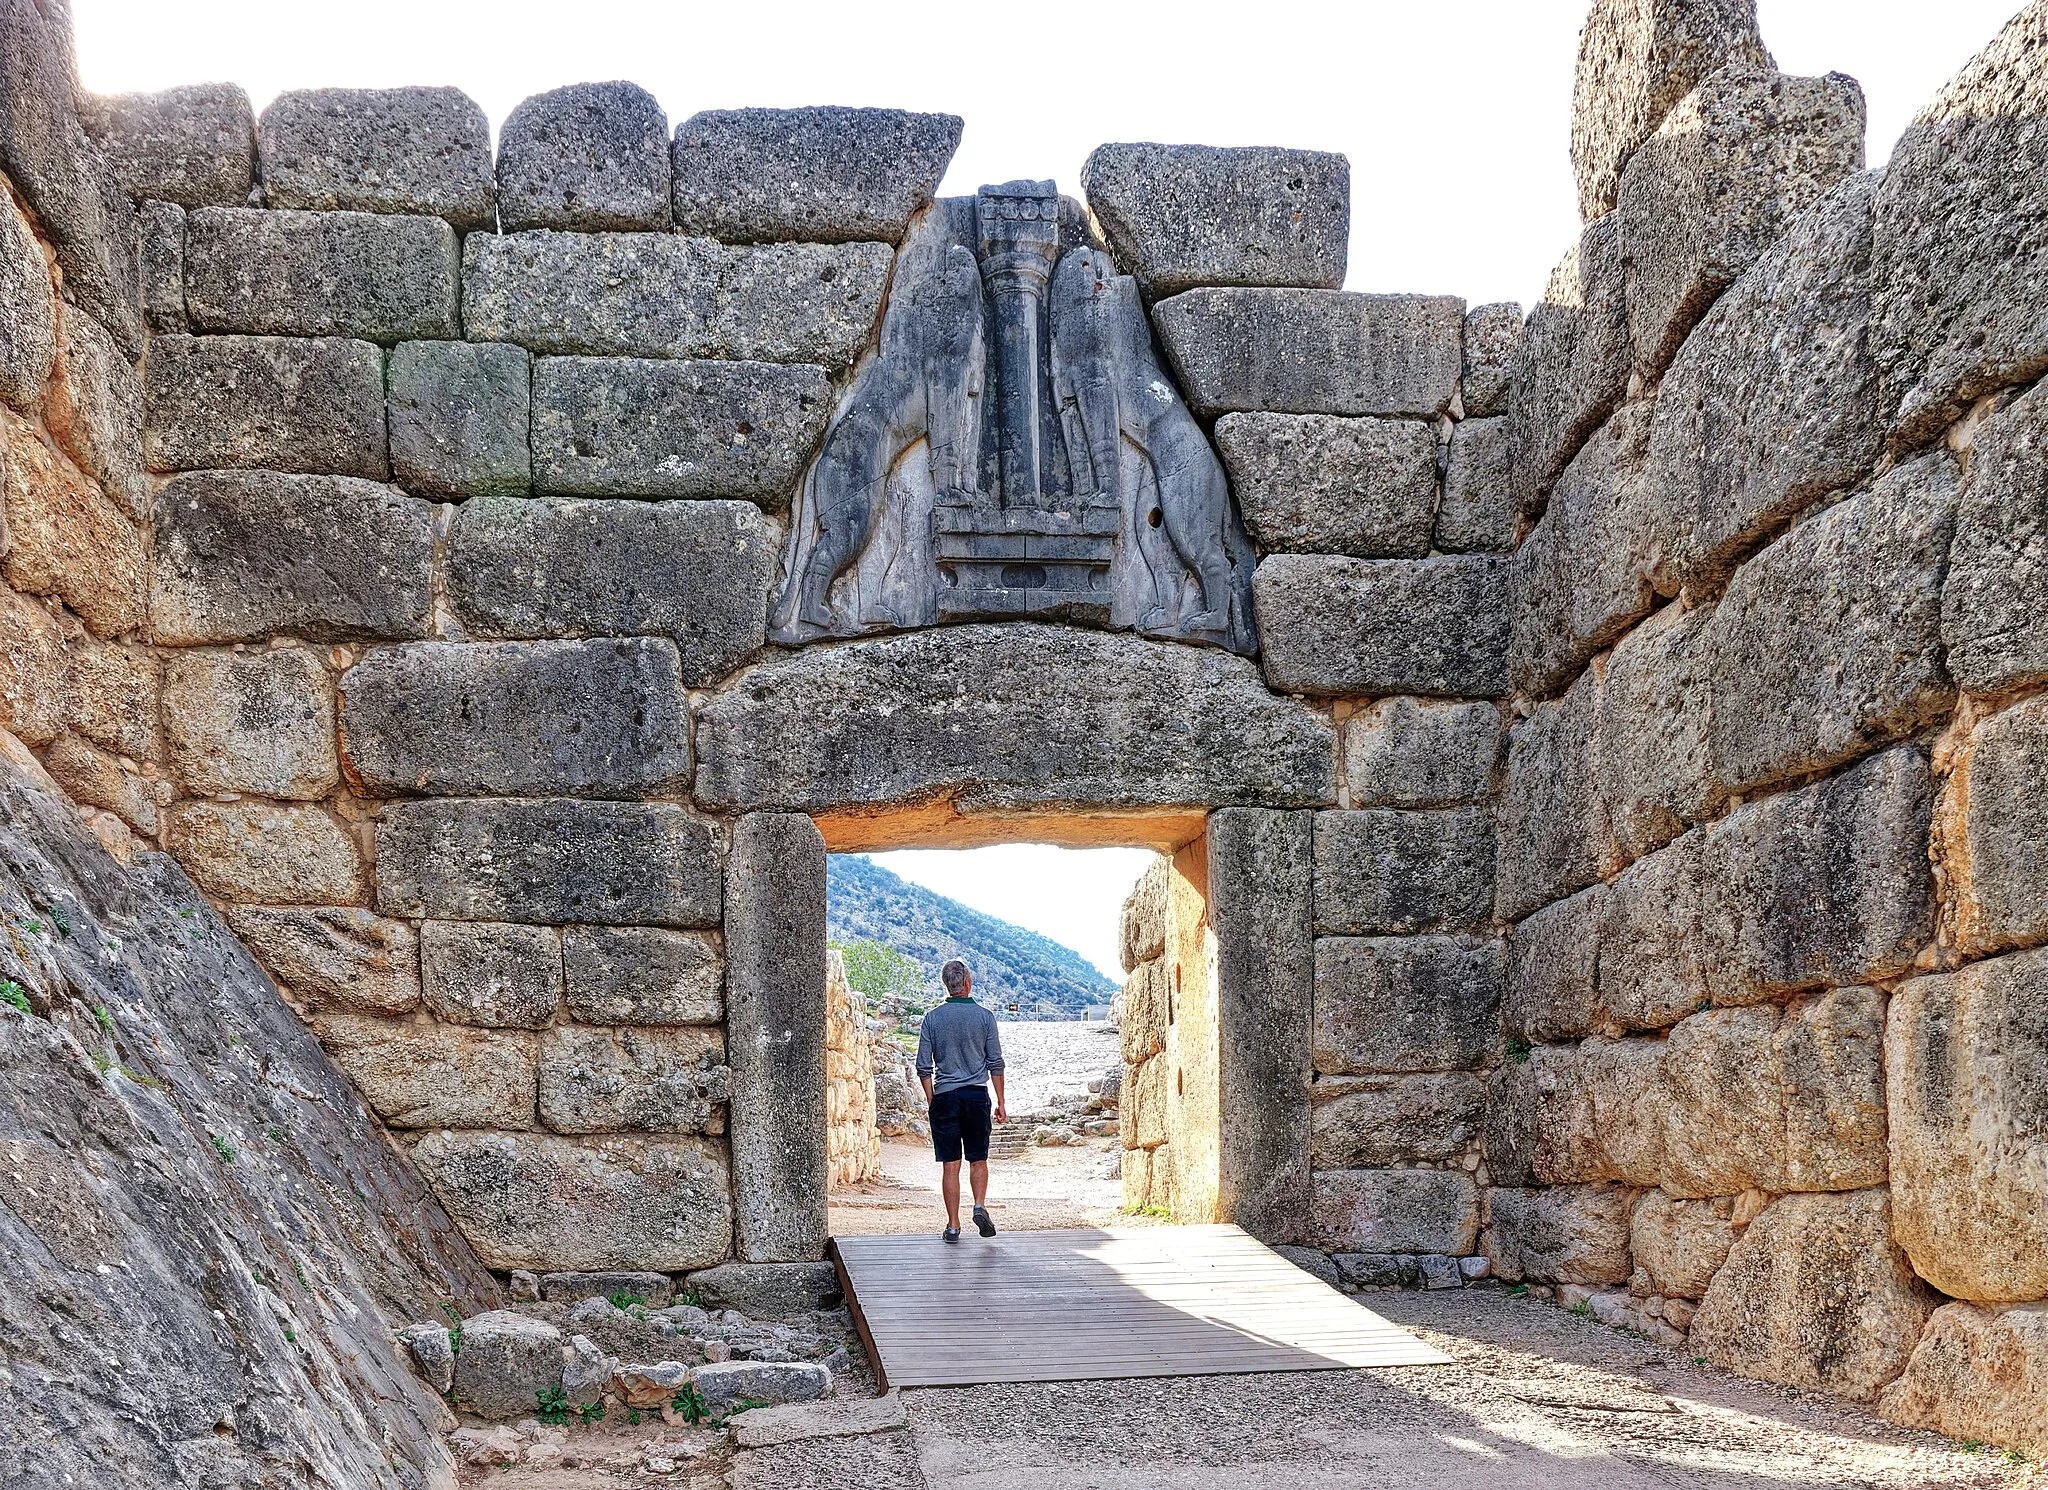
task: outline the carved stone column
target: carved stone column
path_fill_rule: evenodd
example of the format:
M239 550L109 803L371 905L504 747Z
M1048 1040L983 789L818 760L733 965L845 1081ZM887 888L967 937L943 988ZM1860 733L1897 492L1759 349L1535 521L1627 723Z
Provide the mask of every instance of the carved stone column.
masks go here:
M1047 335L1047 289L1059 249L1059 198L1052 182L1021 181L980 188L977 205L983 281L988 293L995 334L999 477L1004 507L1041 506L1044 491L1043 392Z

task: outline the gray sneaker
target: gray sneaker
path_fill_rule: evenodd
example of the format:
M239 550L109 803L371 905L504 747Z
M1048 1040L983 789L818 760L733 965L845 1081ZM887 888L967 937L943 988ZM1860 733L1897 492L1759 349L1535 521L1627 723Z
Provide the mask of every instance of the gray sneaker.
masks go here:
M974 1206L972 1213L972 1220L980 1235L985 1238L995 1235L996 1227L986 1208L981 1206Z
M960 1239L961 1233L958 1227L949 1224L942 1232L942 1240L947 1243L957 1243Z

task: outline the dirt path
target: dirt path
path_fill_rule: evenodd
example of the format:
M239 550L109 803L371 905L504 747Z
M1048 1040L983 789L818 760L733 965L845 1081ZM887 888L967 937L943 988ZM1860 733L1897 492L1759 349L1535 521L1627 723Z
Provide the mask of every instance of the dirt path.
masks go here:
M1028 1149L1015 1157L995 1159L991 1165L990 1213L1002 1230L1036 1230L1094 1226L1151 1224L1144 1219L1121 1214L1121 1182L1105 1172L1117 1141L1109 1137L1071 1146ZM936 1233L945 1223L939 1192L939 1169L926 1142L883 1142L880 1180L829 1196L828 1227L833 1234Z

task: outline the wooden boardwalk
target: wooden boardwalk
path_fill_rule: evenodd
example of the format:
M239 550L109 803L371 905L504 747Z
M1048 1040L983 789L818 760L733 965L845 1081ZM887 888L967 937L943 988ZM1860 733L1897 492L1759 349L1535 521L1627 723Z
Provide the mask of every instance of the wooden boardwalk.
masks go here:
M831 1247L853 1315L887 1388L1444 1364L1449 1358L1298 1268L1233 1225L1006 1232L986 1241L970 1230L956 1246L935 1236L869 1235L834 1238Z

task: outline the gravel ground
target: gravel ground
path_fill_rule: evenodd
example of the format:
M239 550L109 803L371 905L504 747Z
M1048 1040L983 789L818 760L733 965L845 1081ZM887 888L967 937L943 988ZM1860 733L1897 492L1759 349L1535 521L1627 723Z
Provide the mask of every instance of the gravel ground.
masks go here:
M1111 1137L1070 1146L1029 1149L1017 1156L991 1160L990 1211L999 1229L1014 1231L1155 1223L1121 1213L1121 1181L1106 1174L1117 1141ZM883 1142L879 1181L830 1194L827 1224L832 1233L844 1235L937 1232L945 1222L939 1191L940 1172L927 1142Z

